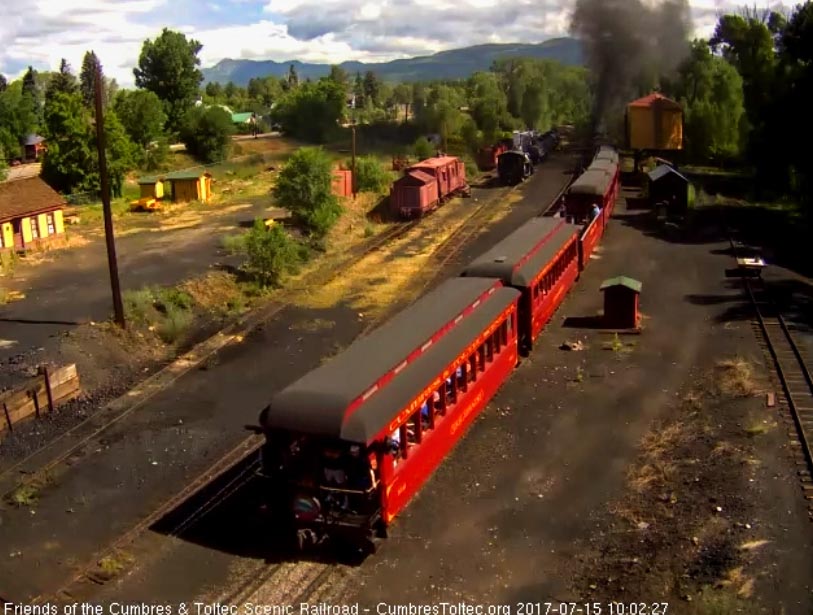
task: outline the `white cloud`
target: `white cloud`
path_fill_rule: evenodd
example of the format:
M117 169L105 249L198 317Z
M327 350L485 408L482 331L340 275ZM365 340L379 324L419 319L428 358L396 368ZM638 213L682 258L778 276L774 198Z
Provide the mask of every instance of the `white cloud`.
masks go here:
M273 59L280 61L294 59L316 62L341 62L347 60L380 61L486 42L533 42L567 34L573 0L515 0L509 4L499 0L204 0L31 0L24 3L0 0L5 5L0 23L0 70L14 79L30 64L41 70L54 70L64 56L77 71L85 51L93 49L102 61L106 74L115 78L123 85L132 85L132 71L144 40L158 35L162 26L180 30L204 44L200 59L205 67L225 58ZM727 0L690 0L697 35L709 36L719 12L732 9L742 2Z

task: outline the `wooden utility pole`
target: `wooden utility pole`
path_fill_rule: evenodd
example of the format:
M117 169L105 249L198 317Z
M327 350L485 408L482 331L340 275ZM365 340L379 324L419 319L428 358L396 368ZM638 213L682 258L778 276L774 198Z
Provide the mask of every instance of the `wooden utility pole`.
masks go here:
M356 133L355 114L351 122L352 142L352 155L351 160L352 172L351 183L353 199L356 200Z
M101 193L103 208L106 243L113 301L115 322L122 328L126 327L118 273L110 199L110 187L106 161L104 123L102 97L103 76L100 65L97 65L95 79L95 105L97 146L98 152Z
M447 152L447 135L446 122L445 119L442 125L442 136L443 148L442 153L445 155Z

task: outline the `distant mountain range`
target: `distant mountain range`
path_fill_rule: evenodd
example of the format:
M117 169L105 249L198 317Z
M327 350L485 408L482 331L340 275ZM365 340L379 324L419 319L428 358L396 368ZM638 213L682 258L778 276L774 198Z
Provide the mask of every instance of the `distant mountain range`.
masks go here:
M573 38L563 37L548 40L538 44L486 44L439 52L432 55L401 59L383 63L343 62L339 66L351 74L372 70L384 81L403 82L425 80L466 78L474 72L488 70L496 59L506 57L527 57L556 60L568 65L582 65L583 61L581 44ZM223 84L231 81L240 86L246 86L251 78L270 76L282 77L288 74L289 66L294 65L299 77L315 79L329 74L330 64L303 63L297 60L283 62L223 59L212 67L203 69L205 82L219 82Z

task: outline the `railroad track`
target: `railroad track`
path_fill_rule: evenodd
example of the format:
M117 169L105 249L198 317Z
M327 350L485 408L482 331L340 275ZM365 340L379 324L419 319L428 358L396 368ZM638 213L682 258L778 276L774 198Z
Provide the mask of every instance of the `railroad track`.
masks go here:
M782 390L792 429L790 431L793 455L797 466L803 492L808 504L808 513L813 522L813 452L810 447L813 442L813 380L808 366L810 362L796 342L792 330L783 317L780 309L770 295L769 289L760 281L754 282L743 277L743 282L750 301L755 311L754 327L761 336L764 343L763 349L769 356L774 366L775 372Z
M433 256L439 270L453 263L453 259L460 254L461 250L475 234L481 231L483 227L496 212L491 203L487 202L478 205L466 221L451 234L439 247ZM554 207L572 182L572 174L554 198L538 213L538 217L549 215L554 211ZM518 189L522 184L513 187L506 192L506 196Z
M251 436L241 442L199 475L181 491L175 494L152 513L143 518L114 541L96 553L79 567L78 572L54 591L37 596L30 602L37 604L54 601L70 600L89 584L102 585L109 580L100 569L100 563L107 558L117 559L139 537L149 528L202 489L235 467L258 450L262 444L263 438L259 436ZM177 536L197 523L250 481L260 462L256 461L243 468L214 494L210 496L189 514L177 522L166 535Z

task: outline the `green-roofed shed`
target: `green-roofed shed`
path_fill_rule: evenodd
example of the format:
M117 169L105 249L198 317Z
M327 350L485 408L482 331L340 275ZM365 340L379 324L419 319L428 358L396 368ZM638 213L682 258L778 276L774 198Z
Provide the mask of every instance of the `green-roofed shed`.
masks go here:
M254 117L254 113L250 112L242 112L240 113L233 113L231 117L234 124L246 124L251 123Z
M618 329L633 329L638 328L640 322L639 303L639 297L642 287L642 282L626 276L618 276L604 281L600 287L600 291L604 292L604 325L609 328Z
M208 202L211 196L211 174L202 170L178 171L166 174L164 180L172 183L172 200L176 202L199 201L204 203Z
M141 198L150 198L161 199L164 195L164 178L160 176L145 176L138 179L137 182L139 186Z

